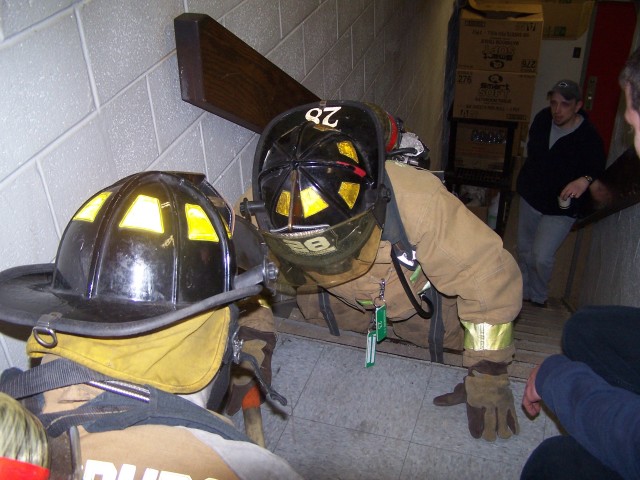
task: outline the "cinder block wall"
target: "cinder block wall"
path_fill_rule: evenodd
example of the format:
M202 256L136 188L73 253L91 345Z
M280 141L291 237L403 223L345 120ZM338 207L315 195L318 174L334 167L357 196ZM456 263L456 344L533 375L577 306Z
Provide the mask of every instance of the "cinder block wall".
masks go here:
M437 159L442 105L442 83L446 45L446 27L453 3L410 0L45 0L34 2L0 2L0 259L0 271L13 266L53 261L61 235L72 214L92 193L129 174L148 169L201 171L228 200L235 201L248 185L257 136L251 132L181 101L172 20L184 11L209 14L319 96L374 101L405 120L430 145ZM10 366L27 367L24 342L28 332L0 325L0 370Z

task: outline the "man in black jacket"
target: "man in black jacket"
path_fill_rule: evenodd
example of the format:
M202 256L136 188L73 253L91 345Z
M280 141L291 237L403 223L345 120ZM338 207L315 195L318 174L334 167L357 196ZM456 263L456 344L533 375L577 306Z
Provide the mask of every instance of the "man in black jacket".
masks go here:
M520 196L517 251L518 259L523 278L523 299L541 307L547 306L548 289L557 250L568 234L588 195L589 186L605 167L605 153L602 139L582 109L583 104L580 87L572 80L559 80L547 94L551 105L538 113L531 124L527 146L527 158L518 177L517 190Z

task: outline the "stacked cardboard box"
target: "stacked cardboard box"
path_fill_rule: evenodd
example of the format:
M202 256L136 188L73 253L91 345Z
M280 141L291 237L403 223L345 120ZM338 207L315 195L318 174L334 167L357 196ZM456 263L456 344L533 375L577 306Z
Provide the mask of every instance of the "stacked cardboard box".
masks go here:
M454 118L465 118L525 122L529 121L541 41L543 33L543 16L541 4L499 3L476 0L469 0L474 10L462 9L460 19L460 28L453 114Z
M475 214L495 229L498 223L497 214L509 199L508 192L512 187L491 179L491 175L486 175L486 180L476 180L471 171L503 171L507 156L516 154L520 143L521 131L526 129L530 117L541 43L543 35L543 12L540 0L469 0L469 7L461 11L460 18L453 112L455 133L454 156L455 167L463 167L457 180L464 185L466 179L472 185L481 185L485 192L483 201L464 202ZM507 138L510 131L513 136L513 151L507 152ZM515 132L504 124L499 122L509 122L516 125ZM504 229L503 220L498 227Z

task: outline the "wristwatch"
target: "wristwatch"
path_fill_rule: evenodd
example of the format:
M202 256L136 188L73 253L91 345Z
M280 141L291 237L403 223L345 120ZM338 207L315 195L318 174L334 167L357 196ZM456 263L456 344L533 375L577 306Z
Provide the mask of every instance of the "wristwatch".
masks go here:
M587 175L583 176L583 178L585 178L588 182L590 184L594 181L592 177Z

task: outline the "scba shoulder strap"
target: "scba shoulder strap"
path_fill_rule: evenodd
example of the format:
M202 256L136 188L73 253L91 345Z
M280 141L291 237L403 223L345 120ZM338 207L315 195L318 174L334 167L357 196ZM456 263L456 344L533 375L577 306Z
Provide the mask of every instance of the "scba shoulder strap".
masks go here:
M390 242L392 246L391 253L391 258L397 275L412 305L415 309L419 316L425 319L429 319L433 317L433 304L427 296L421 296L421 300L427 304L428 311L423 308L416 298L408 283L400 265L412 271L416 270L418 266L415 247L409 240L403 223L400 214L393 186L389 184L390 200L386 212L385 224L382 236L382 239Z
M17 399L24 399L27 408L39 417L50 437L56 438L75 426L82 426L90 433L122 429L132 426L152 424L193 428L216 434L226 439L242 441L250 441L245 435L219 417L181 397L154 388L120 381L99 373L69 360L61 358L33 368L23 372L14 368L4 372L0 381L0 390ZM106 390L92 400L73 410L43 414L42 409L43 399L42 394L46 391L81 383L85 383Z
M391 259L400 282L409 300L419 316L425 319L430 319L430 325L428 341L431 362L444 363L443 351L444 333L444 325L440 294L432 284L419 295L422 302L428 306L426 311L417 299L404 274L402 266L414 272L418 266L415 247L409 240L399 210L392 184L389 185L390 199L386 212L385 226L383 232L382 239L390 242L392 246L391 253Z

